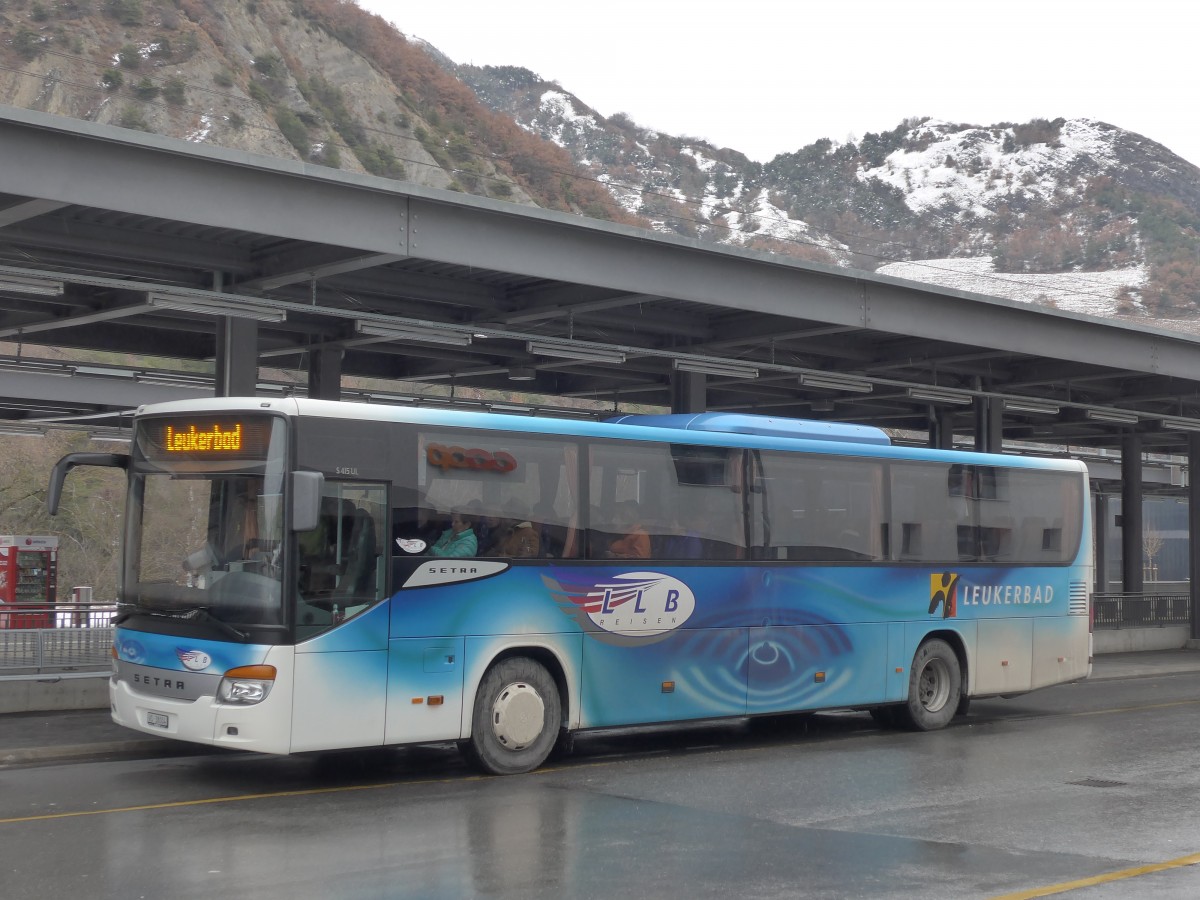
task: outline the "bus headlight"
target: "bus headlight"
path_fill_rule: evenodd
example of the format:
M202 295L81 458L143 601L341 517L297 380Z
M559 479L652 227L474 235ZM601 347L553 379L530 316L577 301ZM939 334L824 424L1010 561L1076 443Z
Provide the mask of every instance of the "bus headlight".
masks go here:
M263 665L253 665L230 669L224 675L217 691L217 702L244 705L258 704L268 696L276 676L275 666Z

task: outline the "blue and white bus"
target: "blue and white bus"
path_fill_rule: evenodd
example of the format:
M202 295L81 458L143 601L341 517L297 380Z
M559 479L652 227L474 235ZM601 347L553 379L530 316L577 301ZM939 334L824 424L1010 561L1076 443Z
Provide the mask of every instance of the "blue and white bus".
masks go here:
M124 466L129 487L111 692L113 720L138 731L205 744L277 754L455 741L488 773L520 773L539 767L558 741L585 729L836 709L868 710L881 722L921 730L941 729L975 697L1011 695L1088 676L1091 657L1089 589L1093 577L1086 468L1077 461L900 447L872 427L731 414L625 416L605 423L311 400L233 398L144 406L134 417L131 454L71 454L56 465L49 498L52 512L69 469L80 464Z

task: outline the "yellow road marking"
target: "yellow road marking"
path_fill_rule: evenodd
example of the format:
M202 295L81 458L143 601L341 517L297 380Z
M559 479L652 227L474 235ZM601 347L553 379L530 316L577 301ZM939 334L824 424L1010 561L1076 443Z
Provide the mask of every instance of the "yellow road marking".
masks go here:
M1150 710L1163 709L1200 703L1197 699L1183 700L1127 707L1069 713L1068 716L1078 717Z
M161 810L227 803L354 792L436 784L460 783L487 780L492 776L484 775L467 775L450 778L429 779L307 789L205 798L113 808L69 811L5 818L0 818L0 825L25 823L90 816ZM593 767L609 766L621 760L600 760L594 762L564 766L544 767L527 774L531 775L545 775L569 769L574 770Z
M1030 900L1076 890L1092 886L1109 883L1172 869L1200 864L1200 852L1168 861L1122 870L1092 877L993 897L989 900Z
M124 807L88 810L68 811L0 819L0 825L24 823L89 816L160 810L204 805L327 794L384 789L405 786L445 783L452 779L430 779L421 781L401 781L375 784L306 789L197 799ZM456 782L482 780L485 776L469 776L452 780Z

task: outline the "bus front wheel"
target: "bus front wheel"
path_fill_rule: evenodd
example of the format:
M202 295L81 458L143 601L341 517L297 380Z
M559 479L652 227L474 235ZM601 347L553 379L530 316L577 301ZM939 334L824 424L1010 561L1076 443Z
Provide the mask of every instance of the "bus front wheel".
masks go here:
M928 731L940 729L947 726L958 710L962 689L961 669L957 655L949 644L939 639L931 639L922 644L915 654L910 674L909 693L906 705L900 708L909 726L915 730Z
M464 746L470 759L487 772L499 775L524 773L536 769L549 755L558 737L561 718L561 703L556 683L544 666L529 657L514 657L500 662L487 671L479 687L474 704L471 739Z

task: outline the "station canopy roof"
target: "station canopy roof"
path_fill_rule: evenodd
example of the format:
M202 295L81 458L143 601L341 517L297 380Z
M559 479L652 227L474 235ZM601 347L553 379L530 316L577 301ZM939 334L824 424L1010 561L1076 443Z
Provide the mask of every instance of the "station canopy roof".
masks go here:
M1097 448L1119 447L1125 434L1139 433L1146 451L1178 454L1200 425L1200 340L1187 334L1094 318L784 257L725 248L576 216L0 107L0 342L0 432L66 423L104 429L141 403L213 393L212 363L225 317L256 320L260 392L305 391L271 372L306 372L326 351L339 352L346 397L373 402L487 402L498 409L565 408L586 399L593 408L575 413L609 416L617 405L668 408L688 373L704 373L708 409L861 423L922 434L938 415L964 437L973 434L979 397L1003 402L1004 440ZM41 345L67 349L49 359L31 349ZM101 364L79 350L117 354Z

